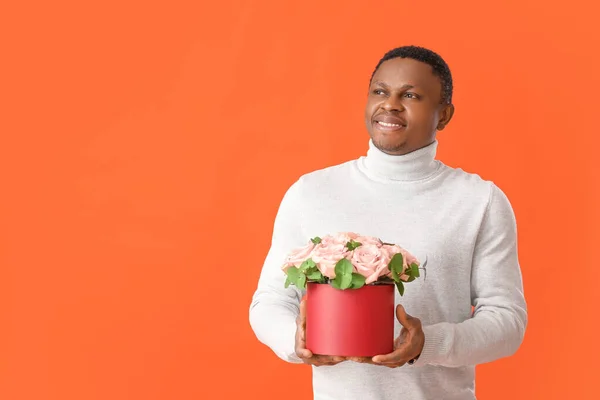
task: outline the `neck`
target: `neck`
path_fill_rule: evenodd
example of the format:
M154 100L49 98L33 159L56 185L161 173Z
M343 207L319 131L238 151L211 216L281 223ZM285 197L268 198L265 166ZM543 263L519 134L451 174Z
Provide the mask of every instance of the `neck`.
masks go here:
M434 173L439 168L439 163L435 159L438 144L437 140L426 146L412 152L402 155L391 155L382 151L375 146L372 140L369 140L369 148L366 157L363 157L363 165L367 172L377 177L388 180L401 181L414 181L423 179Z

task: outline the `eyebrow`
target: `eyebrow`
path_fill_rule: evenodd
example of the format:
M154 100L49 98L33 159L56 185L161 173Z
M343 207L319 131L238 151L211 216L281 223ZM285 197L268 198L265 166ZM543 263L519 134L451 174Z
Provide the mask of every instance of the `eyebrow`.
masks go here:
M374 81L373 84L376 84L383 87L387 89L389 89L389 85L386 84L386 83L379 81ZM405 84L403 85L402 85L401 89L412 89L416 87L415 85Z

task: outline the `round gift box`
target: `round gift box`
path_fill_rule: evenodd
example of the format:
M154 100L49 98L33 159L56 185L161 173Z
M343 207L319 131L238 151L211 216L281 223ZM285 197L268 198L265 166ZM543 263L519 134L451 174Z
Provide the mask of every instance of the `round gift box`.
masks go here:
M338 356L370 357L381 354L387 354L393 352L394 330L395 286L391 284L373 285L366 285L358 289L349 289L343 290L337 289L328 284L308 283L307 288L306 307L306 347L314 354Z

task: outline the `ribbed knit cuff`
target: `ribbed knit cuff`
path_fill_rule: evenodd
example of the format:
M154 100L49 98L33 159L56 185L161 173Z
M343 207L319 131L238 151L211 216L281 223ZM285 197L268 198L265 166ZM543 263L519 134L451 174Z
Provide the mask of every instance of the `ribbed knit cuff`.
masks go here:
M451 344L453 340L453 331L449 323L440 323L423 327L425 337L425 341L423 349L417 361L413 365L413 367L417 367L432 364L437 364L442 363L449 353Z

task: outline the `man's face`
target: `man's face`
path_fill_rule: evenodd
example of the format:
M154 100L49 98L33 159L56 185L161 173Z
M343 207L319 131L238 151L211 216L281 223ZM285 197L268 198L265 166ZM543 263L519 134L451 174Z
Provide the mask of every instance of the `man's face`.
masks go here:
M432 67L427 64L408 58L396 58L383 62L375 73L371 83L365 113L365 120L368 131L376 147L389 154L398 155L406 154L428 145L434 140L437 130L442 130L450 120L454 109L452 105L441 103L442 88L440 79L433 74Z

